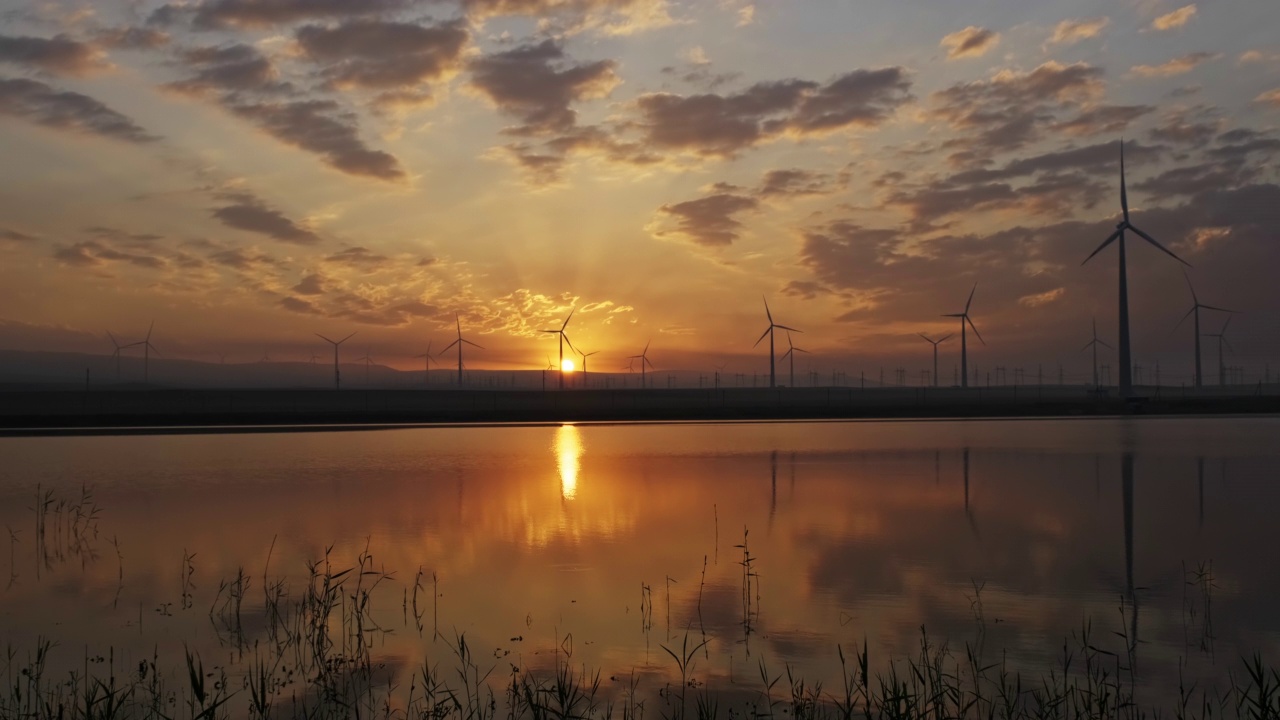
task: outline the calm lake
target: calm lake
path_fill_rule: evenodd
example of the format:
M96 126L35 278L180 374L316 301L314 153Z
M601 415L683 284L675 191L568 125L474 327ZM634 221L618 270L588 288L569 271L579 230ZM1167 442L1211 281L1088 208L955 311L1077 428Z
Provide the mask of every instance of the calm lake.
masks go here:
M304 674L300 652L281 650L280 630L319 577L341 584L326 622L334 639L321 651L340 656L366 652L395 706L425 662L439 663L456 687L457 639L464 636L473 663L499 693L514 671L564 666L600 674L603 694L635 690L669 704L672 685L708 688L745 702L766 692L761 678L791 674L835 692L842 679L839 655L867 646L873 673L920 652L922 633L962 658L966 645L1037 678L1062 665L1064 643L1077 648L1087 623L1092 644L1133 672L1136 686L1158 700L1176 686L1179 672L1215 683L1256 651L1273 663L1280 657L1280 481L1280 419L1276 418L1153 419L606 425L397 429L357 432L0 439L0 642L9 648L0 673L14 676L49 641L49 676L110 666L125 674L148 660L186 686L185 647L241 694L228 707L248 699L245 673L268 656L274 672ZM278 704L306 690L283 680L272 685Z

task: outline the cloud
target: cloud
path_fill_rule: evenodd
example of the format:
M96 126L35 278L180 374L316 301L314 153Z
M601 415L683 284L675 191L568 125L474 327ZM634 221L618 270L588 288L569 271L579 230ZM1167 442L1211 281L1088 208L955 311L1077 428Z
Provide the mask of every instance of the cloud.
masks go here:
M20 118L47 128L90 135L139 144L157 141L157 137L148 133L127 116L117 112L95 99L79 93L58 90L38 81L27 79L0 79L0 113Z
M658 211L675 219L676 229L654 231L654 237L661 238L674 234L682 235L697 244L710 247L730 245L738 236L742 224L732 217L736 214L757 208L759 203L752 197L723 193L719 193L698 199L660 207Z
M303 56L322 66L322 73L330 87L338 89L364 89L388 91L403 88L418 90L420 85L445 79L460 66L462 52L469 39L469 32L459 20L432 26L406 23L359 19L331 27L311 25L300 28L295 37Z
M836 188L832 179L828 174L797 168L767 171L756 193L762 197L798 196L805 195L819 195L831 192Z
M167 264L164 259L155 256L119 251L101 242L91 240L77 243L67 246L59 246L52 255L64 265L83 267L97 267L106 265L111 262L124 262L135 266L153 270L166 268Z
M1257 63L1280 62L1280 54L1274 53L1267 53L1257 50L1250 50L1241 53L1237 60L1237 64L1241 65Z
M332 263L367 269L379 268L388 265L391 261L389 257L375 253L364 247L358 246L353 246L326 257L324 261Z
M1159 65L1139 65L1131 68L1131 73L1140 77L1168 77L1187 73L1205 62L1219 58L1221 55L1205 52L1195 52L1175 58Z
M1103 133L1114 134L1123 130L1136 120L1155 111L1154 106L1126 106L1102 105L1090 108L1070 119L1054 123L1053 129L1071 136L1090 136Z
M1163 31L1183 27L1197 12L1196 5L1192 4L1183 7L1161 16L1157 17L1151 24L1151 28L1159 31Z
M786 134L797 136L820 134L850 127L874 127L886 122L896 109L910 100L910 82L904 69L895 67L875 70L857 70L838 77L826 84L796 79L757 83L741 92L727 95L705 94L688 96L660 93L642 95L634 103L641 117L636 123L642 130L645 142L657 148L688 151L705 156L731 157L743 150Z
M287 296L281 299L280 304L284 308L297 313L318 315L323 313L311 302L297 298Z
M1267 105L1276 108L1280 108L1280 87L1269 91L1263 92L1254 99L1255 103Z
M1052 34L1046 43L1049 45L1072 45L1086 39L1097 37L1110 23L1110 19L1104 16L1098 18L1062 21L1056 25Z
M51 38L44 38L0 35L0 62L14 64L55 75L82 76L108 67L103 54L96 47L73 39L63 33Z
M0 243L23 244L33 243L38 241L37 237L8 228L0 227Z
M576 113L571 107L572 103L607 96L621 81L615 71L616 62L609 60L578 64L567 61L563 48L553 40L546 40L536 45L525 45L501 52L479 57L470 63L471 87L489 99L504 113L519 118L523 126L509 129L511 133L529 135L568 131L576 125Z
M231 248L213 253L208 258L215 263L243 271L248 271L264 265L273 266L280 264L274 258L264 253L238 248Z
M1000 40L1000 34L988 29L971 26L949 34L942 39L939 45L948 49L947 60L953 60L967 58L981 57L998 45Z
M1037 308L1054 302L1060 299L1065 295L1066 291L1065 287L1059 287L1043 292L1024 296L1018 299L1019 304L1029 308Z
M259 199L246 193L230 193L222 195L222 199L229 203L212 211L213 217L229 227L270 237L283 242L300 245L314 245L321 242L321 238L312 231L297 224L278 211L269 207Z
M291 288L291 291L300 295L322 295L325 291L324 279L322 275L316 273L307 275L295 286Z
M152 50L168 45L172 38L166 33L153 28L139 27L125 27L102 30L95 35L96 42L105 47L116 49L145 50Z
M490 18L506 16L523 16L537 19L540 32L552 35L564 35L593 30L605 35L628 35L671 25L677 22L669 15L669 0L460 0L463 9L473 21L481 22Z
M195 28L205 30L235 28L261 28L313 19L326 19L378 14L408 7L413 0L198 0L194 3L168 3L158 8L149 15L148 23L165 25L174 23L180 19L189 20Z

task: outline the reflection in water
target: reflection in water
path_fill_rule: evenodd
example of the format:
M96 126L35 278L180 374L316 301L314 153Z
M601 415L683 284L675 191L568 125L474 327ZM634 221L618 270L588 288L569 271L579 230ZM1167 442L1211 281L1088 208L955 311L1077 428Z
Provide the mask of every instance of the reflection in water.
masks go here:
M561 482L561 497L565 500L571 500L576 499L579 469L579 459L583 452L583 447L578 427L572 425L562 425L557 430L556 434L555 449Z
M1126 592L1131 614L1127 648L1131 667L1136 667L1136 652L1138 641L1138 604L1135 590L1133 565L1134 541L1133 537L1134 521L1134 455L1130 452L1125 452L1122 456L1121 464L1125 553L1126 583Z

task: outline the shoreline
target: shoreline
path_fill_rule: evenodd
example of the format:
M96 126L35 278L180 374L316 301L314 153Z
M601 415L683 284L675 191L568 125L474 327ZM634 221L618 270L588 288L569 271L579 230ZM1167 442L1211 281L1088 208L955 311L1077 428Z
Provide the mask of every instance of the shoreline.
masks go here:
M1144 388L1142 397L1123 400L1072 387L1007 386L994 388L762 388L530 391L502 390L278 390L0 391L0 436L147 434L177 434L217 432L263 432L344 431L444 425L469 426L579 422L715 422L820 420L902 420L1085 417L1120 416L1244 415L1280 413L1280 389L1270 385L1246 395L1205 394L1179 389Z

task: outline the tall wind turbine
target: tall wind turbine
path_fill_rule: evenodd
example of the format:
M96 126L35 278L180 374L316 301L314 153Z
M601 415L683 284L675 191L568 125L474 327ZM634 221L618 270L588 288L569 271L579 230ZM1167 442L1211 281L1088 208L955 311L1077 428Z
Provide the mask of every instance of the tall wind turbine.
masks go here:
M121 350L133 347L140 343L132 343L121 345L111 332L107 330L107 334L114 348L111 357L115 360L116 370L116 378L117 384L120 380L121 370Z
M1092 325L1093 334L1091 341L1082 348L1081 353L1092 348L1093 352L1092 357L1093 380L1095 389L1100 388L1099 375L1099 369L1097 357L1097 349L1099 345L1105 347L1114 351L1114 348L1098 338L1096 327L1096 319L1094 319Z
M147 333L144 340L133 343L132 346L142 346L144 351L144 384L148 384L149 360L149 353L154 350L159 355L160 353L150 341L154 324L154 319L149 326Z
M628 356L626 359L631 360L639 359L640 361L642 377L642 388L647 388L646 373L646 365L653 368L653 364L647 359L647 351L651 342L652 341L647 342L643 352L641 354L634 356Z
M966 303L965 309L962 313L942 315L948 317L960 318L962 343L961 371L960 376L962 389L968 387L967 357L967 344L966 323L972 328L980 342L985 346L985 342L981 337L969 315L971 305L976 289L976 282Z
M938 388L938 346L953 336L951 333L935 341L922 333L917 334L933 346L933 386Z
M1224 346L1229 350L1234 351L1225 335L1226 330L1229 325L1231 318L1229 317L1219 333L1206 333L1205 337L1216 337L1218 341L1219 381L1219 386L1226 386L1226 371L1224 351Z
M1129 397L1132 393L1132 366L1131 361L1125 231L1130 230L1162 251L1185 265L1191 266L1142 230L1131 224L1125 177L1123 142L1121 140L1121 191L1120 195L1123 218L1117 225L1117 230L1086 258L1082 266L1113 242L1118 240L1119 272L1119 392L1122 397Z
M457 313L455 313L455 319L457 330L457 339L444 348L440 353L441 355L456 345L458 358L458 384L460 388L463 384L463 345L467 344L480 349L484 349L483 347L462 337L460 327L460 319Z
M1184 271L1185 277L1193 298L1193 307L1179 321L1175 326L1175 330L1185 321L1188 316L1194 316L1195 354L1195 387L1202 388L1201 338L1199 310L1205 309L1231 313L1235 311L1200 303L1189 278Z
M353 332L341 340L335 341L324 336L318 333L316 335L327 342L332 343L334 350L335 391L340 390L339 348L341 345L352 337L357 333Z
M587 372L587 358L600 352L599 350L585 353L578 351L582 358L582 377L583 381L582 384L584 388L586 386Z
M567 341L571 349L575 352L577 351L568 340L565 330L576 309L575 307L570 313L560 328L551 330L543 330L544 333L553 333L559 335L559 357L561 373L559 379L559 389L564 390L564 346Z
M789 349L782 357L785 359L789 357L790 374L789 387L795 387L794 376L794 367L795 353L800 352L808 354L809 351L797 347L792 344L790 333L788 333L787 337Z
M424 386L429 386L429 377L430 365L432 360L431 347L433 341L429 340L429 341L426 353L414 357L416 358L424 358L425 367L424 370Z
M764 303L769 324L764 332L753 346L753 348L759 345L766 335L770 338L770 388L776 387L775 352L774 329L781 329L796 332L803 332L796 329L774 323L768 304L766 299L762 297Z

